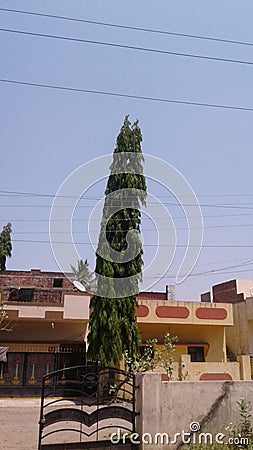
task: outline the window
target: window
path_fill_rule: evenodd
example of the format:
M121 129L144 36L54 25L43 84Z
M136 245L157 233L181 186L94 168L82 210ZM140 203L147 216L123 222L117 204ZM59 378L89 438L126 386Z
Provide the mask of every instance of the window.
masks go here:
M53 281L53 287L56 288L62 288L63 280L62 278L54 278Z
M191 357L191 362L203 362L205 361L204 354L204 347L200 346L188 346L188 353Z
M13 289L9 294L8 301L25 302L33 302L34 298L34 289L24 288L19 288L17 289Z

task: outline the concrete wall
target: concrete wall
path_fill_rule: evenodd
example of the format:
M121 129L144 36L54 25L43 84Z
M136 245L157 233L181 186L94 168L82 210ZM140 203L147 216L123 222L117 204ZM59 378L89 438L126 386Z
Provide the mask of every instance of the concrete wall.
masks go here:
M253 284L253 280L244 280L238 279L236 280L237 284L237 292L239 293L243 293L244 297L244 298L251 297L252 295Z
M249 354L248 336L248 332L247 315L246 301L238 303L233 305L234 325L233 327L228 327L226 330L227 344L232 351L235 355L244 354Z
M248 358L246 363L241 361L229 363L213 362L209 363L203 362L190 362L190 355L180 355L181 365L178 361L174 361L172 365L173 366L172 379L173 381L177 381L181 379L187 381L215 380L251 380L250 364ZM169 381L164 368L158 366L154 369L154 373L161 373L164 381Z
M234 354L238 355L243 354L249 354L253 355L253 297L249 297L244 301L233 305L234 327L228 327L226 331L227 339L227 343L230 348Z
M187 374L186 381L199 381L203 379L213 380L226 379L238 380L243 379L251 379L250 365L249 358L245 357L246 361L244 360L236 362L190 362L190 355L181 355L181 362L183 365L183 374ZM177 378L173 378L176 380Z
M165 448L178 449L182 441L182 437L178 435L176 445L162 445L160 439L155 443L154 441L156 433L167 433L172 440L174 433L189 432L191 422L197 422L200 427L200 431L212 433L215 440L215 433L222 432L226 435L225 427L231 423L238 425L240 418L236 402L243 397L253 405L253 393L251 381L224 381L192 382L164 382L159 374L146 372L137 374L137 410L140 414L137 417L137 432L141 437L141 449L158 450ZM142 441L144 433L148 433L145 440L149 440L149 435L153 436L153 442L148 444ZM198 438L198 433L195 433L195 438Z
M247 319L249 320L253 320L253 296L252 296L248 298L246 298L245 303L246 301L247 315Z

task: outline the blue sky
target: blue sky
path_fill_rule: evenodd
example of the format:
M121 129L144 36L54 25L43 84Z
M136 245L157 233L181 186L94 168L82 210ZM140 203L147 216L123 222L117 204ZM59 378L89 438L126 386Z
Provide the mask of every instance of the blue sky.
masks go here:
M201 203L204 222L204 244L198 261L191 275L186 281L176 287L176 298L181 299L196 299L212 285L233 278L252 279L253 258L252 253L253 199L252 176L252 128L253 112L201 107L64 91L11 84L0 82L0 95L1 177L0 182L1 226L10 221L13 226L13 256L8 262L8 269L29 269L58 270L49 244L48 223L53 197L66 177L79 166L94 158L113 152L115 140L126 114L130 114L131 121L139 119L143 137L143 152L163 159L179 170L191 185ZM5 79L135 95L253 108L253 66L219 61L213 61L38 37L0 31L0 78ZM253 5L250 1L229 0L183 1L86 1L2 1L0 7L152 29L253 43L252 17ZM226 43L115 28L0 11L0 28L56 35L185 53L253 62L252 46ZM89 259L91 268L94 263L94 251L88 243L87 224L91 209L104 192L105 181L98 183L89 190L89 198L82 200L74 215L73 230L81 257ZM154 280L160 280L151 290L163 290L166 284L173 284L184 251L179 247L167 275L160 279L159 267L154 264ZM178 232L178 243L187 244L187 224L181 207L174 199L175 206L168 206ZM145 247L145 243L156 242L147 221L143 220L144 255L146 264L154 257L155 248ZM148 185L150 192L167 202L171 200L170 194L151 181ZM44 196L26 196L20 193L46 194ZM20 195L9 195L13 191Z

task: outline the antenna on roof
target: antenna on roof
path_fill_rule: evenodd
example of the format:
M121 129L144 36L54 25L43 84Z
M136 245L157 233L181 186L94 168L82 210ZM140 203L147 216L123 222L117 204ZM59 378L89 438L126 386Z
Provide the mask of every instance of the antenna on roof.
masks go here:
M80 282L76 280L75 281L74 279L73 284L78 290L82 292L86 292L86 289L84 285Z

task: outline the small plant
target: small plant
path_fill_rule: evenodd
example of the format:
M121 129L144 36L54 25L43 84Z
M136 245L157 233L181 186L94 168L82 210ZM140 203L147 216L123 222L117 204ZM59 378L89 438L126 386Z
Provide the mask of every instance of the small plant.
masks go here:
M178 376L179 381L185 381L189 373L186 369L185 371L185 365L182 361L180 357L179 365L179 369Z
M242 397L237 403L239 411L240 417L240 424L238 428L231 423L225 429L228 433L229 437L235 442L233 443L231 442L230 448L239 450L240 449L246 449L250 450L253 448L253 444L251 444L252 437L251 412L252 408L250 402L248 402Z
M157 338L150 339L146 341L146 345L142 355L134 358L130 357L128 352L125 352L125 362L129 371L136 373L137 372L152 371L156 368L160 368L164 369L170 381L173 379L174 363L175 361L173 355L175 351L175 343L179 339L175 336L171 337L168 332L164 337L164 341L163 345L159 345ZM186 374L184 377L188 376Z
M15 321L11 320L8 318L8 314L6 310L6 305L4 304L3 303L1 299L1 293L0 295L0 331L12 332L13 331L18 328L18 327Z
M212 444L207 445L201 444L191 444L186 446L184 445L181 449L188 450L241 450L245 449L249 450L253 450L252 434L253 436L251 421L251 406L249 401L248 403L245 399L241 398L237 403L239 411L240 417L240 424L237 428L232 422L227 426L225 427L224 440L223 444L214 443L214 439ZM213 438L215 435L213 433Z
M240 418L240 434L245 437L252 437L252 431L251 418L252 416L251 411L252 409L249 401L248 403L245 399L241 398L237 403L239 408Z
M144 348L143 354L133 358L130 356L128 351L126 351L124 355L125 359L125 363L129 371L134 373L138 372L153 371L155 366L154 357L154 353L153 349L157 342L157 339L153 339L151 340L147 340L146 343L147 344Z

